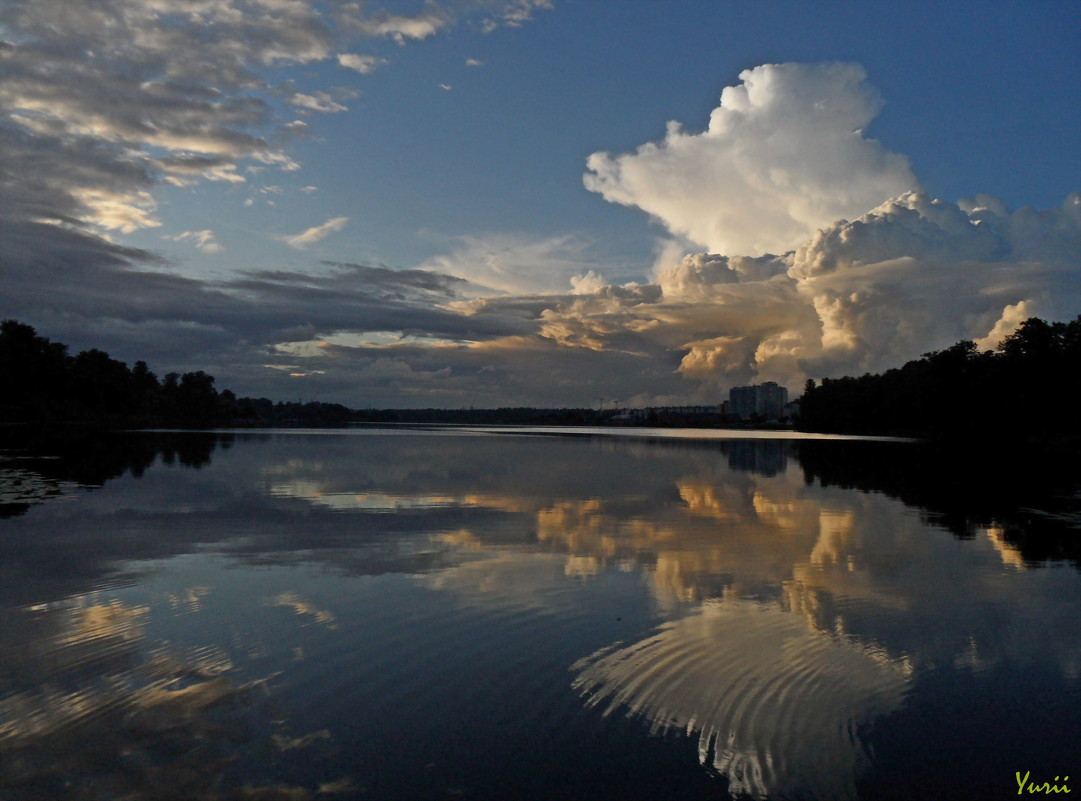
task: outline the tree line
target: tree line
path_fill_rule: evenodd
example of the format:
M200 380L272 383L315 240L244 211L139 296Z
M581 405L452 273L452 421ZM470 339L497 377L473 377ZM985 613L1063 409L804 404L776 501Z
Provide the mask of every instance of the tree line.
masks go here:
M1034 317L1026 320L994 350L979 350L973 341L964 340L944 350L931 352L902 366L882 373L807 382L800 404L799 429L810 431L861 434L883 434L969 440L985 435L1030 440L1076 440L1081 432L1078 402L1081 395L1081 316L1068 323L1049 322Z
M214 385L214 377L202 371L170 373L160 379L140 360L131 368L98 349L90 349L71 356L66 345L39 336L32 326L10 319L0 323L0 421L45 424L60 422L80 422L138 427L159 426L208 427L239 419L255 419L256 411L250 399L239 399L229 390L218 391Z
M1081 316L1066 324L1029 318L994 350L981 351L968 339L884 373L807 382L801 401L798 428L808 431L972 439L983 434L1007 435L1014 439L1061 439L1075 441L1081 437L1081 417L1076 409L1081 392ZM36 423L77 422L126 427L209 427L229 425L342 425L350 422L576 424L604 424L597 411L586 409L472 409L356 410L332 403L275 402L265 398L239 398L229 389L217 390L214 377L202 371L169 373L160 379L140 360L131 368L96 348L70 356L66 346L38 335L33 327L15 320L0 321L0 422Z
M529 408L501 409L376 409L354 410L340 404L320 402L276 402L266 398L237 397L230 389L217 390L214 377L201 370L157 377L143 360L130 367L95 348L70 356L67 346L39 335L32 326L11 319L0 322L0 423L27 423L46 426L52 423L86 423L99 426L135 428L206 428L220 426L270 425L338 426L354 422L383 423L532 423L569 424L597 423L597 413L587 409L556 410Z

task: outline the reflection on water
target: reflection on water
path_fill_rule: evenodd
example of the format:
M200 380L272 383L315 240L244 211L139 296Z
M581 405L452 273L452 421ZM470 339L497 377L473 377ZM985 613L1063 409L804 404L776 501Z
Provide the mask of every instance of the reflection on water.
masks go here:
M1076 479L1030 465L1014 476L904 444L759 438L704 441L619 437L366 430L302 434L130 435L97 450L8 452L0 466L5 520L0 522L0 795L6 798L716 798L723 795L799 799L918 798L933 788L972 798L1012 794L1014 769L1068 775L1081 728L1081 610ZM953 723L925 732L919 721L947 719Z
M233 743L243 741L235 710L249 707L262 690L259 682L238 683L229 677L231 661L227 653L213 644L181 651L163 644L145 651L145 632L149 609L90 594L21 610L7 610L4 619L4 695L0 703L0 741L4 754L1 789L15 798L116 798L149 799L205 796L220 780Z
M650 721L654 730L672 728L697 735L700 759L729 777L731 791L756 796L804 797L842 800L856 797L855 779L870 761L857 729L883 713L901 708L912 668L905 659L895 660L854 638L829 635L806 626L781 605L751 601L711 600L681 619L663 625L659 633L624 648L601 651L574 667L580 671L575 684L592 705L605 704L607 713L624 707Z

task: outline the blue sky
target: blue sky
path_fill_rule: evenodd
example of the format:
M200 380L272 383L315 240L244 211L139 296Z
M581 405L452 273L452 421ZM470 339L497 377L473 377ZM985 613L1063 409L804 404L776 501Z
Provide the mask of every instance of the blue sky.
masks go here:
M355 406L576 405L614 394L641 404L719 400L731 385L771 378L797 389L805 378L888 367L966 336L991 345L1027 314L1067 319L1081 311L1079 210L1071 195L1081 188L1081 7L1079 3L653 2L552 1L349 4L308 0L195 0L184 6L139 0L17 0L0 11L0 132L5 138L0 214L11 233L0 241L0 316L21 318L74 348L101 347L124 360L147 359L155 370L207 369L241 394L332 399Z

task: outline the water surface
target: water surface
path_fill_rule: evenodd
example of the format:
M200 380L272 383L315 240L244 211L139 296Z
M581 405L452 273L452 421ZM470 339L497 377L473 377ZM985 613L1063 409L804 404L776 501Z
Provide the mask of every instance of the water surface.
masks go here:
M0 465L0 793L3 799L452 799L994 798L1017 795L1015 770L1045 780L1081 773L1081 581L1078 573L1076 484L1034 464L1009 481L988 461L930 459L913 443L667 431L366 428L337 431L129 435L53 453L9 451Z

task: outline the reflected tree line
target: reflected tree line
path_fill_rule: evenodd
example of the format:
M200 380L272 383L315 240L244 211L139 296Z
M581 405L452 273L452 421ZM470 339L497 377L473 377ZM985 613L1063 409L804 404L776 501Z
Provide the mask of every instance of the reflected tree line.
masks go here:
M880 374L808 381L801 402L799 428L809 431L932 437L936 439L967 439L1002 436L1054 442L1068 436L1075 444L1081 432L1081 417L1075 409L1081 391L1081 316L1068 323L1050 323L1034 317L1027 320L995 350L980 351L969 339Z
M806 483L886 494L920 511L922 518L947 530L960 539L970 539L992 527L1032 565L1065 560L1081 570L1081 493L1081 465L1041 455L1026 448L971 449L944 443L837 442L806 440L794 444Z
M770 478L785 472L791 459L799 465L806 484L883 493L919 510L924 519L947 530L960 539L970 539L992 527L1032 565L1065 560L1081 570L1081 539L1075 535L1081 526L1081 465L1018 450L976 451L947 444L817 440L770 440L692 441L654 440L649 447L719 453L731 470ZM214 451L231 449L238 441L232 433L194 432L56 432L51 436L31 427L6 444L12 449L0 461L0 518L22 515L32 506L64 495L64 486L99 487L128 473L138 478L156 465L201 469L211 463ZM269 435L243 434L245 440Z
M156 463L198 469L210 464L212 454L217 448L227 449L234 443L231 435L206 432L175 433L165 432L143 433L112 433L87 429L72 431L31 428L20 428L10 432L2 439L6 454L0 457L0 519L24 514L31 506L62 495L64 485L96 488L127 473L139 478Z

